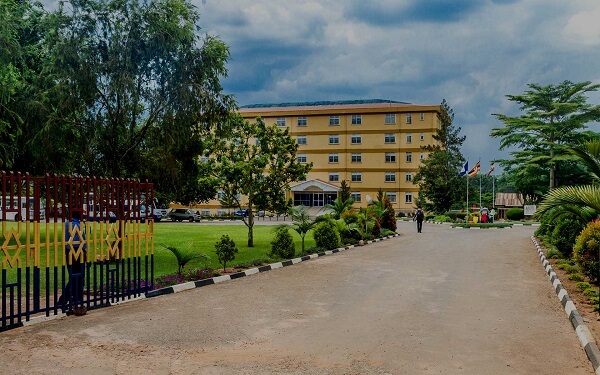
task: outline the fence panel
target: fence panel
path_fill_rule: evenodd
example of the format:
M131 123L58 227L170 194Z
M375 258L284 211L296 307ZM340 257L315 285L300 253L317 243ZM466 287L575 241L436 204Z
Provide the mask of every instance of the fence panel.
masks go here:
M135 180L69 176L57 176L31 177L27 174L2 172L0 191L0 223L2 238L0 244L1 284L1 312L0 331L16 327L38 315L46 316L83 311L109 305L116 302L137 297L153 288L154 268L153 205L154 200L152 184Z

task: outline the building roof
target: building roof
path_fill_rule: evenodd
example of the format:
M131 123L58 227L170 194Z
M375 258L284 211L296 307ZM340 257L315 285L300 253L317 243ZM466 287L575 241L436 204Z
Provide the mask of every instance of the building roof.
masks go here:
M380 99L369 99L367 100L329 101L278 103L269 103L247 105L240 107L239 111L242 115L267 117L272 116L283 116L287 114L293 115L299 113L306 115L330 114L334 112L341 114L348 113L383 113L392 112L431 111L440 112L440 105L423 105L397 101Z
M252 104L241 106L242 109L247 108L264 108L287 107L304 107L327 106L352 105L371 104L382 104L386 103L405 104L411 104L404 102L396 101L385 99L364 99L362 100L352 100L330 101L299 102L278 103L256 104Z
M495 206L514 207L519 207L523 206L523 198L521 194L517 193L496 193L495 202Z

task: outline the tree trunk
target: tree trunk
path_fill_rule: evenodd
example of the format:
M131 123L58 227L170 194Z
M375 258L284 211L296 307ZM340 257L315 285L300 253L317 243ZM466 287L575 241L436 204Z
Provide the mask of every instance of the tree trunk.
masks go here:
M253 214L252 203L253 202L249 201L248 210L248 244L247 242L248 247L254 247L253 238L253 229L254 219Z
M552 160L550 164L549 184L549 189L550 191L554 189L555 185L555 168L554 163ZM551 147L550 152L550 156L551 160L553 159L554 155L554 150L552 146Z

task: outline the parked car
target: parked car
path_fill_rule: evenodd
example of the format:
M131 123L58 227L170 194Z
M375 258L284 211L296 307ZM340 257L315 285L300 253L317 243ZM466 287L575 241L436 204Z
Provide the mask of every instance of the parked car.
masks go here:
M176 208L177 209L172 209L168 214L168 216L173 222L178 221L180 222L184 220L188 220L189 222L200 221L201 217L200 215L190 209L186 209Z
M234 215L237 216L244 216L244 217L248 216L248 209L242 209L234 212Z

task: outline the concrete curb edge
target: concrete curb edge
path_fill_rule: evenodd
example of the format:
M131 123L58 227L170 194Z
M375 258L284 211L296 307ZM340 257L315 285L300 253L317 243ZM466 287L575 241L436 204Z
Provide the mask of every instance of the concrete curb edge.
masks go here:
M593 367L596 374L600 375L600 350L596 344L594 338L569 296L566 290L558 278L544 254L541 247L533 235L531 238L535 246L543 266L548 275L559 300L580 341L581 344Z

